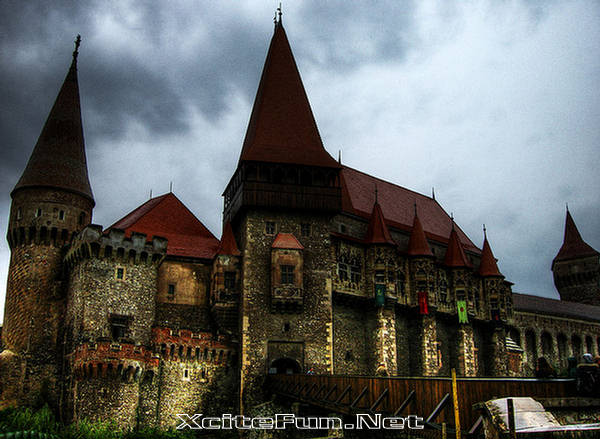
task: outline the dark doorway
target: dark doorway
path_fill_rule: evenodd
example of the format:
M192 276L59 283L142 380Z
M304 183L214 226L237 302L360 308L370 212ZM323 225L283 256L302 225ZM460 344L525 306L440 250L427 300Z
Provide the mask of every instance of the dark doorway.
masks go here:
M271 374L288 374L288 375L301 373L300 365L295 360L288 358L281 358L272 362L268 372Z

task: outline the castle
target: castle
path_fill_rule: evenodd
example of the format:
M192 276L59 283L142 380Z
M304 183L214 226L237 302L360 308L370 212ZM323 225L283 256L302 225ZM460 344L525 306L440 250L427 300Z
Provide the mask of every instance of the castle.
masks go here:
M261 384L267 373L304 373L311 368L318 374L369 374L382 366L392 375L448 375L453 367L462 376L531 376L538 356L546 356L556 367L564 367L569 355L600 354L600 322L599 253L583 241L568 211L563 245L551 266L562 301L512 293L512 284L501 274L486 236L480 249L433 199L343 165L325 151L281 20L276 22L238 164L224 192L223 234L219 241L171 192L151 199L107 228L92 223L94 200L87 171L77 74L77 44L72 63L23 174L13 190L7 237L11 251L0 359L0 406L31 404L40 396L51 403L65 420L112 418L124 426L177 424L175 413L196 413L220 395L240 412L263 399Z

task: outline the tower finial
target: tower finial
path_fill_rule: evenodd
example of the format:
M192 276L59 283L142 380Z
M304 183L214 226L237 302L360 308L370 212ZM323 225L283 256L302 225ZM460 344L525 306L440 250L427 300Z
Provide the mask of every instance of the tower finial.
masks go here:
M451 212L450 217L451 217L452 229L453 230L455 229L454 225L455 227L453 212Z
M81 42L81 36L78 34L75 40L75 48L73 52L73 62L76 62L78 54L79 47Z
M435 191L433 186L432 189L432 199L435 200Z
M338 163L341 164L342 157L342 153L340 148L338 151Z
M172 193L173 191L173 183L171 180L170 185L169 192Z
M486 231L486 227L484 223L483 226L484 239L487 239Z
M282 20L282 6L280 1L279 6L277 9L278 19L279 24L281 24Z
M569 212L568 202L566 202L566 211Z

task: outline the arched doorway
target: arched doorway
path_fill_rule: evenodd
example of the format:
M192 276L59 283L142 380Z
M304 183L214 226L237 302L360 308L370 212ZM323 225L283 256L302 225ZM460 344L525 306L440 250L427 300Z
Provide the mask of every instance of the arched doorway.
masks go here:
M280 358L273 361L270 366L269 371L270 374L296 374L301 373L301 368L299 364L295 360L288 358Z

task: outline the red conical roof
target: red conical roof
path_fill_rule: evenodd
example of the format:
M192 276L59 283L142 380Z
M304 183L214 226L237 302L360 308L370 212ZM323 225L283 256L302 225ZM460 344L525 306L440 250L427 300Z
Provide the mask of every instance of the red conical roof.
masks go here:
M444 261L445 266L456 268L461 267L470 267L470 264L467 259L461 244L457 233L454 227L451 232L447 249Z
M219 255L229 255L238 256L241 254L237 245L233 232L232 227L228 220L226 224L225 224L221 240L217 253Z
M93 202L93 196L88 176L81 116L76 60L77 51L75 51L72 63L24 171L13 192L26 187L49 187L62 189L80 194L88 198Z
M413 227L410 235L408 247L407 254L413 256L433 256L431 249L426 239L422 224L418 216L415 211L415 215L413 223Z
M306 93L283 26L280 21L276 26L266 59L239 161L256 161L339 168L339 163L329 155L323 146Z
M487 238L485 236L482 252L481 260L479 268L479 274L484 277L491 276L503 276L499 271L496 260L493 254Z
M386 225L382 210L377 200L373 206L373 207L366 235L365 236L364 242L370 244L388 244L395 245L395 243L392 239L389 230Z
M563 243L558 253L554 259L553 262L580 258L599 255L599 253L586 243L583 240L575 224L569 211L567 209L564 237Z
M125 230L126 236L130 236L132 232L145 233L150 240L154 235L167 238L167 255L210 259L214 257L219 246L219 241L172 192L167 194L151 199L112 225L109 229L115 228Z

